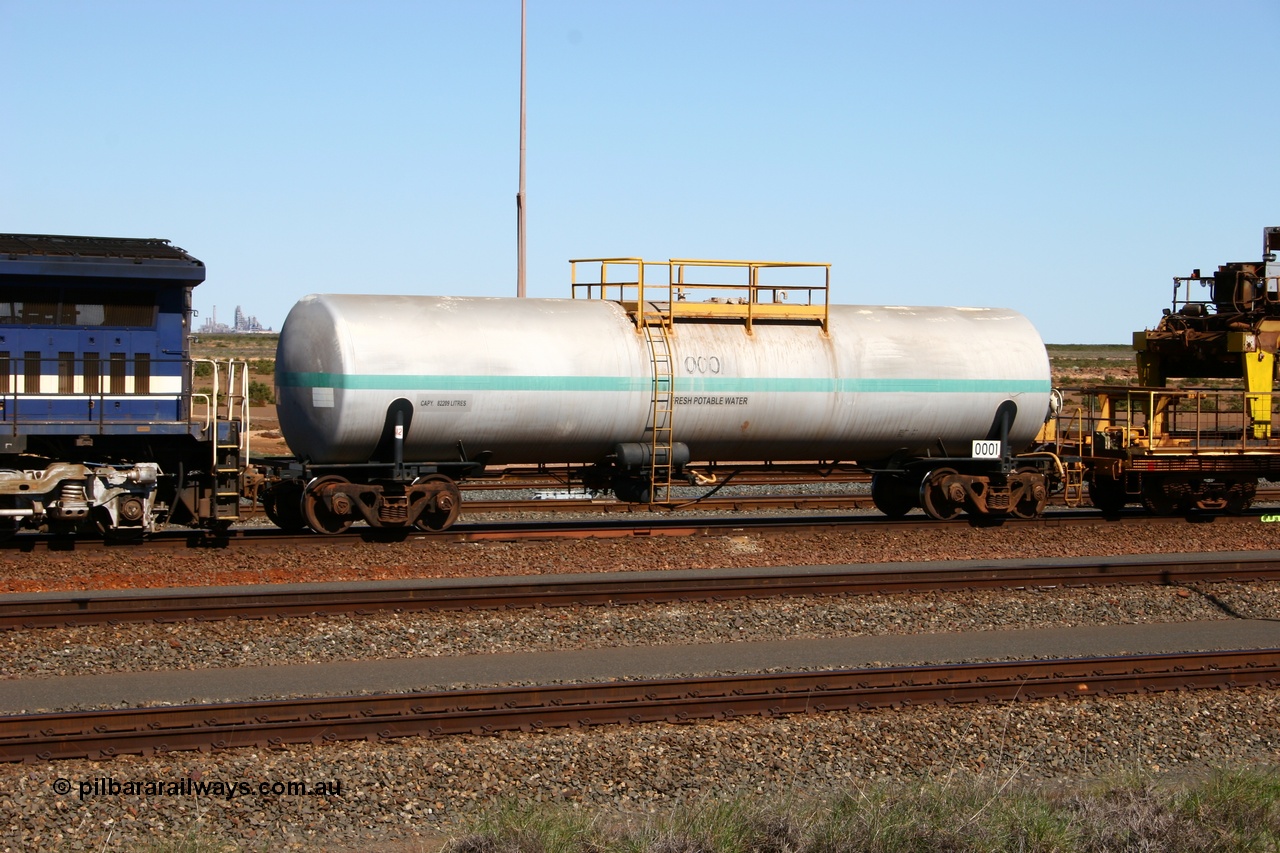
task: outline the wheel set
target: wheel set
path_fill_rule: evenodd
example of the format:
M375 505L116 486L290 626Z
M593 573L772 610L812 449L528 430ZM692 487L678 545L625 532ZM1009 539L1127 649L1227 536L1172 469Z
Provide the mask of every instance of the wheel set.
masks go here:
M278 527L291 533L309 529L319 533L332 535L347 531L354 522L362 520L374 528L391 529L415 529L427 532L437 532L446 529L456 521L461 511L462 498L456 483L447 476L436 474L419 477L406 486L355 483L339 475L330 474L315 477L305 482L301 479L282 479L264 489L261 500L265 515Z
M872 476L872 500L878 509L891 518L901 518L918 506L928 515L935 520L951 520L964 512L981 517L1013 516L1019 518L1034 518L1042 514L1047 505L1049 488L1041 471L1035 467L1023 466L1008 475L964 474L954 467L942 467L913 475L906 472L879 472Z

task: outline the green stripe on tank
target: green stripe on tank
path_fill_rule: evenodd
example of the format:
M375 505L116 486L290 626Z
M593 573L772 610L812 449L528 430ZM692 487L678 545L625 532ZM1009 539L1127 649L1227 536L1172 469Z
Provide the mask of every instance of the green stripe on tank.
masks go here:
M933 393L1050 393L1052 386L1049 380L962 379L921 378L899 379L876 378L840 379L839 391L867 393L894 392Z
M792 392L826 393L841 392L864 393L985 393L989 392L1048 393L1051 389L1051 382L1040 380L914 378L743 378L712 377L679 377L676 381L676 390L701 393Z
M370 375L299 372L276 373L276 384L281 387L327 387L356 390L447 391L648 391L652 382L645 378L598 376L471 376L445 375Z
M311 372L282 372L275 375L279 387L324 387L355 390L427 391L491 391L622 392L649 392L653 381L645 377L585 376L532 376L370 375ZM1033 379L859 378L756 378L734 377L675 377L674 387L679 392L724 393L834 393L1047 393L1052 389L1050 381Z

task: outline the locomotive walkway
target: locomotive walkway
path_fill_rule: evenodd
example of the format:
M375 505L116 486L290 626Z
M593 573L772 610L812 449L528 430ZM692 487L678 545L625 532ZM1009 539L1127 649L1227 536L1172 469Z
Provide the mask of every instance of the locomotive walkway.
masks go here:
M303 665L150 672L0 680L0 713L17 714L71 708L244 701L293 695L316 696L446 689L451 686L571 683L648 679L712 673L752 673L775 669L850 668L978 660L1051 659L1237 649L1280 648L1280 620L1230 620L1023 630L689 645L676 644L591 650L356 661Z

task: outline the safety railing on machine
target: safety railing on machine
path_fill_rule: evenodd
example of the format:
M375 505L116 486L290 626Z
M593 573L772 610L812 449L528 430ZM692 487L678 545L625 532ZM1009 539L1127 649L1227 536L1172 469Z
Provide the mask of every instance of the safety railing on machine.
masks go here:
M1113 388L1090 388L1081 406L1059 415L1057 433L1060 440L1085 455L1122 451L1156 455L1164 453L1236 454L1275 448L1280 442L1280 436L1272 435L1272 423L1276 421L1280 394L1248 392L1237 389L1199 388Z
M1201 276L1198 270L1191 276L1174 277L1173 306L1169 313L1199 316L1233 310L1240 313L1263 312L1270 314L1280 313L1280 276L1261 276L1243 271L1237 271L1235 281L1219 280L1219 275ZM1209 298L1194 298L1192 283L1213 287Z

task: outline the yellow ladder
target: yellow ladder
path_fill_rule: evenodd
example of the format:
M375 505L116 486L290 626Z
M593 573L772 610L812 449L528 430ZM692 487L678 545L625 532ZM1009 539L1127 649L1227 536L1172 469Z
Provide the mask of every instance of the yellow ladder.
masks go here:
M1063 465L1064 481L1064 502L1066 506L1074 508L1081 505L1084 500L1084 480L1085 468L1082 460L1070 460Z
M672 484L673 438L673 376L670 347L671 315L648 303L641 310L641 327L645 335L653 369L650 415L646 429L650 442L650 462L651 502L659 503L669 502Z

